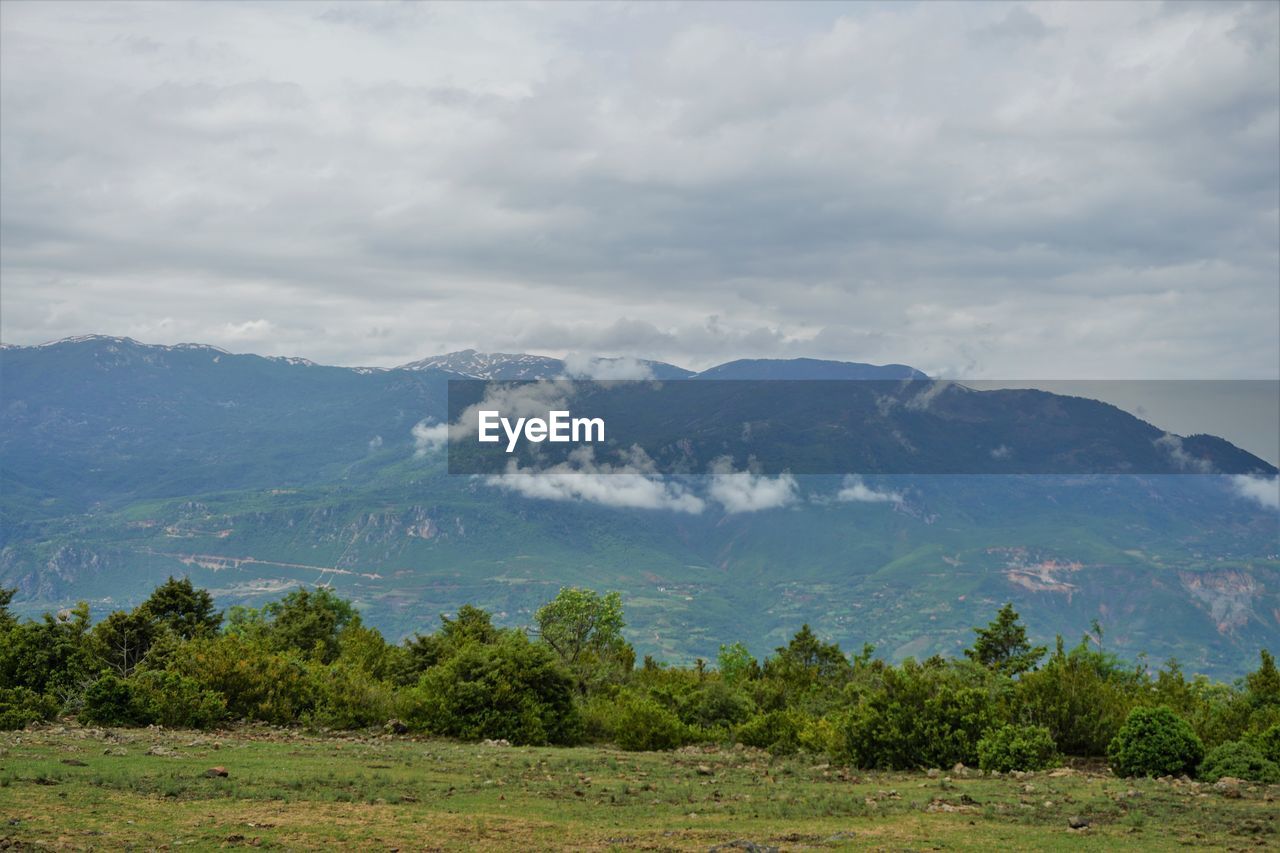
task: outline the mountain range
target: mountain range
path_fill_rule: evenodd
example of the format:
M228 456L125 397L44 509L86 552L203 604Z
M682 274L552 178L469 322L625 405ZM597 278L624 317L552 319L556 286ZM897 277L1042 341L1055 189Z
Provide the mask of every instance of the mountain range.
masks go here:
M960 395L925 418L894 423L917 452L939 460L969 456L982 476L892 475L870 464L886 454L862 429L793 436L783 401L766 389L743 400L726 380L929 380L913 368L800 359L735 361L696 373L662 362L461 351L389 368L332 368L301 359L235 354L206 345L151 346L124 338L86 337L0 350L0 585L19 587L16 608L31 613L88 599L97 614L138 601L167 574L188 574L225 604L261 602L298 583L332 583L393 639L435 625L437 615L469 602L489 608L506 624L528 624L533 609L564 583L621 590L637 651L672 661L714 656L718 643L742 640L763 654L805 622L850 648L869 641L894 658L957 652L1000 603L1013 600L1040 639L1062 632L1073 639L1099 619L1109 648L1128 655L1177 656L1190 668L1221 676L1244 672L1260 647L1280 641L1280 518L1248 489L1275 467L1214 436L1177 437L1170 454L1161 429L1105 404L1041 392ZM696 469L720 452L795 454L822 445L863 477L734 475L646 485L651 503L617 493L536 489L497 478L449 476L442 453L426 452L417 434L423 423L444 419L449 379L539 379L566 376L691 380L729 426L707 439ZM1004 475L999 450L1016 442L1040 458L1086 460L1041 476ZM1090 475L1095 459L1134 461L1143 475ZM1166 476L1185 458L1213 468L1216 476ZM827 423L849 419L851 409L827 410ZM673 444L689 425L679 424L662 445ZM748 422L753 444L740 448Z

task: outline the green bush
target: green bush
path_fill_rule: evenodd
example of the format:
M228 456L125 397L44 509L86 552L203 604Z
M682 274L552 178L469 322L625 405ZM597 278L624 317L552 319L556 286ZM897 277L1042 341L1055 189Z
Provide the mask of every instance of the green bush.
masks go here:
M279 725L295 724L316 705L316 688L305 661L295 653L272 652L261 643L232 634L223 634L213 638L201 637L183 644L169 659L168 668L194 680L203 688L222 695L226 702L228 716L234 719L256 720Z
M1280 724L1276 724L1260 733L1247 736L1246 740L1254 746L1265 759L1280 765Z
M713 680L701 685L680 698L677 709L681 721L689 725L710 729L732 726L747 720L754 710L753 704L747 695L719 680Z
M210 728L223 721L227 716L226 699L220 694L204 688L194 679L170 671L155 670L138 673L130 682L139 722L155 723L174 728Z
M1267 758L1252 744L1244 741L1232 741L1220 745L1209 751L1200 767L1199 776L1207 781L1214 782L1225 776L1263 783L1280 783L1280 766Z
M145 725L149 723L148 714L137 696L131 683L112 674L101 675L84 693L81 719L86 722L99 725L128 726Z
M908 661L899 669L885 669L878 688L864 691L845 718L844 752L834 757L859 767L898 770L926 767L948 767L958 762L973 766L978 763L977 742L987 730L1007 721L999 690L1009 681L973 664L915 663Z
M0 688L0 730L19 730L31 723L51 719L57 713L57 703L52 699L25 687Z
M1132 673L1125 671L1109 656L1091 649L1085 641L1068 652L1060 643L1056 651L1039 670L1022 674L1015 684L1015 718L1048 728L1059 749L1070 756L1101 756L1119 731L1133 705L1133 697L1140 689Z
M1010 772L1016 770L1041 770L1055 765L1059 759L1056 745L1049 730L1042 726L1009 724L988 731L979 741L977 746L980 768L984 771Z
M574 682L547 647L531 643L522 632L509 632L493 644L468 643L440 665L431 668L420 681L418 696L422 706L412 716L413 722L433 733L467 740L505 739L517 744L572 744L581 738L581 719L574 703Z
M1166 706L1134 708L1107 749L1107 756L1113 772L1122 777L1175 775L1194 772L1204 756L1202 743L1189 724Z
M803 715L795 711L783 710L769 712L755 716L738 727L735 732L735 739L744 745L766 750L775 755L793 754L798 751L801 741L801 735L807 721Z
M327 666L320 665L313 667L312 676L318 698L314 709L304 718L310 726L334 729L360 729L383 724L394 715L393 700L390 688L361 667L340 662Z
M650 698L627 695L619 701L613 740L619 748L630 751L662 750L673 749L683 745L692 739L689 730L673 712Z

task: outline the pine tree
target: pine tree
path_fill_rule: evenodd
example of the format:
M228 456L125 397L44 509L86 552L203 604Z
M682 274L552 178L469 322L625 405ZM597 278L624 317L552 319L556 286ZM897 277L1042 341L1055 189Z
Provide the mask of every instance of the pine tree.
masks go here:
M1019 616L1010 602L1005 604L998 613L996 618L985 628L974 628L977 638L973 647L964 651L966 656L991 670L1010 676L1032 670L1047 651L1043 646L1031 646L1027 638L1025 626L1021 624Z

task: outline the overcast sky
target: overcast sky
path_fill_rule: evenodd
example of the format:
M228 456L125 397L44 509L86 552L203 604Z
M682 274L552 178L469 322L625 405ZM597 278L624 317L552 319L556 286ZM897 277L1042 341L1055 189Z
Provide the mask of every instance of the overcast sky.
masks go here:
M934 373L982 377L1277 378L1280 362L1280 3L879 5L408 4L5 2L0 5L0 339L26 344L95 331L160 343L192 341L339 364L391 365L453 349L635 355L700 367L737 357L809 356L910 364Z

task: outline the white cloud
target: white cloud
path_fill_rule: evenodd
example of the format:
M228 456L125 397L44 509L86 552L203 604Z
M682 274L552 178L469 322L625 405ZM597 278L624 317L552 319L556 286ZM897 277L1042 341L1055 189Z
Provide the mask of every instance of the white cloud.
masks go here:
M584 379L609 380L644 380L653 378L652 368L633 357L601 358L575 352L564 355L565 374L570 377ZM608 344L603 342L602 349L609 349Z
M837 500L844 502L880 503L901 503L903 499L901 494L893 491L881 491L866 485L858 475L849 475L844 478L841 488L837 493Z
M427 418L415 424L411 431L415 446L414 456L419 458L444 448L449 440L449 425L441 423L436 423L434 418Z
M1242 497L1256 502L1264 507L1275 509L1280 509L1280 478L1244 475L1231 476L1231 484L1235 492Z
M708 488L710 498L721 504L729 514L759 511L789 506L798 500L798 483L789 472L772 477L757 474L750 471L735 471L730 459L722 458L712 464L712 473Z
M1170 433L1166 433L1154 441L1155 445L1166 452L1170 457L1172 462L1181 470L1199 474L1212 474L1214 470L1212 463L1205 459L1194 456L1184 449L1181 437Z
M271 337L275 330L272 323L264 319L259 319L238 323L225 323L223 340L242 342L249 341L261 341Z
M568 401L576 392L575 382L567 380L548 380L535 382L510 384L500 383L486 383L482 400L463 410L449 428L450 440L459 441L478 434L480 411L497 411L514 423L516 419L535 417L546 418L551 410L568 410Z
M484 481L489 485L530 498L564 501L579 501L614 507L668 511L697 514L705 509L705 502L678 483L668 481L653 472L652 462L638 448L633 448L619 465L597 462L592 447L583 447L572 452L567 461L536 472L522 471L514 460L509 462L505 474L488 476Z

